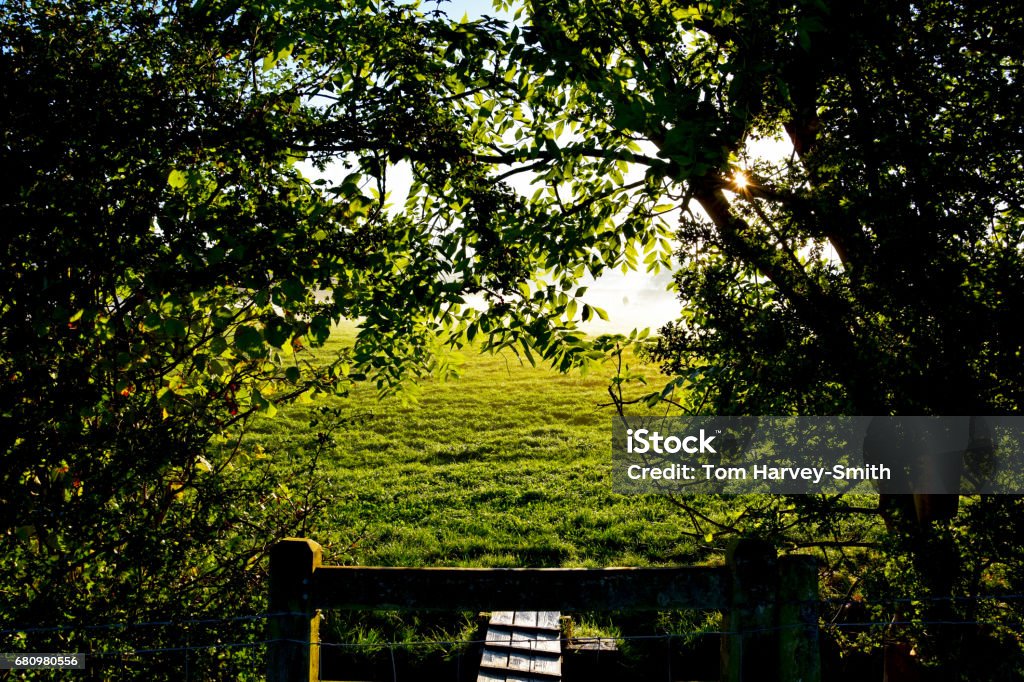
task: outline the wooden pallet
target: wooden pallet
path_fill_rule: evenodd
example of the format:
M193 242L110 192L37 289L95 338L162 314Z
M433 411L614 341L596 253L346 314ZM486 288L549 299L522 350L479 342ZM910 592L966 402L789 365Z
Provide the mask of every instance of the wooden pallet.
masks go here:
M561 678L561 646L560 613L556 611L493 611L487 631L477 682L559 682Z

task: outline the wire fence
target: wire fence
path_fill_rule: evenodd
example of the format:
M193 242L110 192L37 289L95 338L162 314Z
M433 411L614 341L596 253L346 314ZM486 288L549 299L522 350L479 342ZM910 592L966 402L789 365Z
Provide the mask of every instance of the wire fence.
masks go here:
M191 625L212 625L265 620L269 618L304 615L304 614L285 612L270 612L264 613L228 617L151 621L107 623L103 624L66 625L50 626L12 627L0 630L0 636L21 633L42 633L51 632L109 630L155 627L181 627Z
M410 640L379 642L312 642L283 638L270 638L247 642L225 642L184 646L136 649L121 651L101 651L88 654L93 658L119 658L132 655L166 653L175 653L264 646L271 644L288 643L325 649L357 650L362 649L384 650L389 649L397 650L444 646L456 647L467 646L485 646L498 641L484 638L449 640ZM560 642L563 646L577 644L581 642L639 642L683 640L695 636L721 636L738 634L734 631L703 629L682 633L666 633L643 635L631 635L566 637L544 641ZM887 627L895 625L999 625L998 621L970 620L886 620L836 624L831 627ZM741 630L740 634L757 634L783 631L787 629L805 627L800 624Z
M219 626L266 621L274 618L309 617L306 613L286 612L266 612L238 616L75 625L71 624L59 625L6 626L0 630L0 637L22 636L26 635L140 630L147 628L178 628ZM211 641L178 645L90 651L87 656L91 659L116 659L162 654L180 654L263 647L277 643L311 644L303 641L277 638L258 638L245 641ZM899 604L1003 602L1009 603L1024 599L1024 594L985 594L966 597L938 597L930 596L897 598L875 601L847 598L835 598L788 601L778 605L816 605L820 607L842 605L865 607L891 607ZM489 641L485 638L460 639L433 639L382 641L316 642L311 645L319 648L351 652L413 649L425 647L462 647L485 646ZM897 618L849 621L825 623L824 629L858 629L904 627L927 627L1008 626L1006 620L984 619L953 619ZM560 640L564 646L582 640L589 642L638 642L688 640L705 636L722 636L738 632L707 628L696 628L692 630L653 634L574 637L564 637ZM806 626L798 623L742 630L743 634L769 633Z

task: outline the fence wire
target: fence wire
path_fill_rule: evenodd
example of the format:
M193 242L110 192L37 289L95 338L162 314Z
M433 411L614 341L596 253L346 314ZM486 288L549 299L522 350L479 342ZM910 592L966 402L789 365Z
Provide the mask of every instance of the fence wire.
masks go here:
M223 642L171 647L144 648L112 651L86 652L89 659L117 659L148 654L181 653L227 649L260 647L272 644L293 644L322 649L368 649L380 651L390 649L393 657L394 650L411 649L427 647L485 646L499 641L485 639L435 640L410 640L379 642L309 642L301 640L284 638L269 638L250 642ZM771 627L740 629L735 631L719 630L698 630L683 632L642 635L590 636L557 639L563 646L581 642L637 642L687 640L694 637L761 634L808 627L804 624L798 623ZM908 626L931 626L1006 625L998 621L986 620L886 620L830 624L830 628Z
M42 633L126 629L154 627L182 627L192 625L211 625L264 620L269 618L307 615L302 613L282 612L268 612L264 613L228 617L175 620L107 623L96 624L46 626L12 627L5 629L0 629L0 635Z
M212 617L187 619L105 623L101 624L73 624L46 626L41 625L19 626L7 626L0 630L0 636L19 634L48 633L105 630L124 630L155 627L183 627L193 625L212 625L242 622L251 622L282 617L301 617L309 615L303 612L265 612L227 617ZM789 600L777 603L777 606L838 605L849 605L881 607L909 603L938 603L945 602L958 603L1016 601L1024 599L1024 594L989 594L961 597L926 596L895 598L874 601L870 600L856 599L852 597L798 600ZM980 623L976 621L951 621L958 623ZM381 612L395 609L380 609ZM932 621L938 623L944 621Z
M485 638L440 640L436 639L347 642L313 642L281 638L265 638L246 641L215 641L177 646L91 651L84 652L90 660L122 660L126 658L165 654L185 654L196 652L264 647L273 644L287 643L346 651L370 650L377 651L390 650L392 666L395 670L394 650L410 650L423 647L461 647L484 646L492 641ZM308 617L306 612L265 612L228 617L76 625L7 627L0 631L0 636L69 632L88 632L166 627L207 626L247 622L268 621L275 618ZM684 640L691 640L696 637L767 633L807 627L803 622L759 628L730 631L715 629L697 629L681 632L639 635L593 636L559 639L564 646L579 641L617 643ZM949 602L1009 602L1024 599L1024 594L988 594L971 597L927 597L901 598L876 601L841 599L796 600L784 602L778 605L803 605L814 604L821 606L843 604L882 607L902 603ZM894 619L885 620L849 621L822 625L823 629L911 627L1010 626L1004 621L985 619Z

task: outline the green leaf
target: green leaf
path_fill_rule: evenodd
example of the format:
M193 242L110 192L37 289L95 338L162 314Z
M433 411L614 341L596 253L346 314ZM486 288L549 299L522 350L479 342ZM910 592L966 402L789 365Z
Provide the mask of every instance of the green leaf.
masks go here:
M175 338L183 338L187 336L187 326L180 320L172 318L164 321L163 326L163 331L168 337Z
M249 354L256 354L263 350L263 337L259 330L252 326L248 325L241 325L236 330L234 336L234 343L237 348Z
M185 187L187 183L187 177L182 171L174 169L176 170L171 170L168 176L168 184L175 189L180 189Z
M263 335L269 345L280 349L289 341L292 335L292 327L280 318L275 317L267 321L264 327Z

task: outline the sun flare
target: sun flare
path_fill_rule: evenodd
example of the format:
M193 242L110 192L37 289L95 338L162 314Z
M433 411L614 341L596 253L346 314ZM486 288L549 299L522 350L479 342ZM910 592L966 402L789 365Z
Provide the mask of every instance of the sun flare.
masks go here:
M740 170L736 170L732 177L732 182L735 188L739 190L746 190L750 185L750 179L744 171Z

